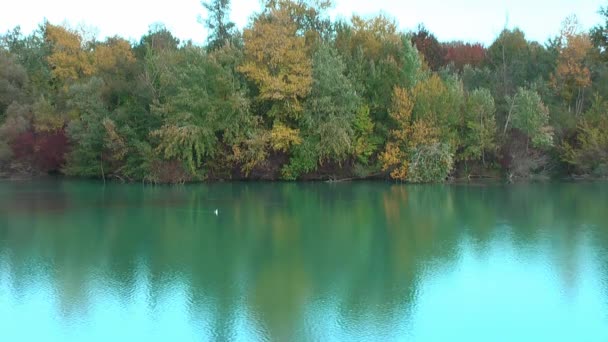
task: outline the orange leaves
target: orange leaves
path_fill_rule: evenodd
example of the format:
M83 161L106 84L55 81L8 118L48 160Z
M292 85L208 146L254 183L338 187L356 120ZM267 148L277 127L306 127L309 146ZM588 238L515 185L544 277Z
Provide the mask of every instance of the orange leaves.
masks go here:
M386 171L391 170L391 178L399 180L407 180L407 173L409 165L406 154L402 147L396 142L389 142L386 146L385 150L380 156L380 161L382 162L383 170Z
M586 57L592 47L592 43L588 34L579 32L579 27L577 19L573 16L568 18L564 21L560 35L559 48L559 53L556 70L551 79L551 84L569 104L575 99L579 100L581 89L588 88L591 84L591 76L590 71L585 62ZM577 112L583 109L577 104Z
M408 91L400 87L395 87L393 91L393 103L389 114L396 121L397 128L391 132L391 139L387 144L385 150L380 156L380 160L385 171L390 170L392 179L405 180L407 176L407 172L409 163L407 159L409 137L411 133L411 119L414 103Z
M412 151L416 150L420 146L427 146L439 143L440 131L433 122L432 117L427 116L412 118L412 112L418 99L414 96L422 96L426 90L431 91L435 89L436 82L431 78L418 85L411 93L407 90L396 86L393 92L393 103L390 114L395 121L397 128L391 131L389 141L386 146L385 150L380 156L384 172L385 171L391 170L391 178L399 180L406 180L408 176L408 172L410 168L410 162L409 157Z

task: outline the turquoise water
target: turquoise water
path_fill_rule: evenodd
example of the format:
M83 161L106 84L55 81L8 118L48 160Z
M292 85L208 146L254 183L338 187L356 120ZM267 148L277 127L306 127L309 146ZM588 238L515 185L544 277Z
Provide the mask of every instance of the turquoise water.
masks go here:
M608 183L560 183L548 184L412 186L387 183L225 183L171 187L158 187L79 181L0 182L0 341L106 341L110 340L191 341L608 341Z

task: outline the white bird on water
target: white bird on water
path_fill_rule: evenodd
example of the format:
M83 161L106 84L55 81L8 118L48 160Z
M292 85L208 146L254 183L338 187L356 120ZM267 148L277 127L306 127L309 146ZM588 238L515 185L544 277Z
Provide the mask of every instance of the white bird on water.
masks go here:
M215 209L214 213L217 217L219 214L219 210L217 209Z

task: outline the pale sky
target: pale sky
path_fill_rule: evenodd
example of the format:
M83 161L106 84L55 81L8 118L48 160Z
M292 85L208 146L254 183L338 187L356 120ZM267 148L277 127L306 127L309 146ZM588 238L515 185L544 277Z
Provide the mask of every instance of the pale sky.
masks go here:
M608 4L605 0L334 0L335 6L330 12L333 18L350 18L353 12L367 17L380 13L396 19L402 30L412 30L421 22L442 41L456 40L475 41L490 44L508 21L508 27L519 27L526 32L528 39L544 42L558 33L562 20L569 15L576 14L585 30L602 21L597 12L599 8ZM98 38L117 35L136 41L146 33L150 24L162 22L178 37L183 40L191 39L198 44L206 39L206 31L196 18L205 13L199 0L145 1L139 0L112 0L98 1L76 0L17 0L7 2L0 13L0 33L20 25L25 33L31 32L45 17L53 24L67 23L73 26L84 23L88 27L96 28ZM233 0L231 18L240 29L248 24L250 16L261 7L258 0Z

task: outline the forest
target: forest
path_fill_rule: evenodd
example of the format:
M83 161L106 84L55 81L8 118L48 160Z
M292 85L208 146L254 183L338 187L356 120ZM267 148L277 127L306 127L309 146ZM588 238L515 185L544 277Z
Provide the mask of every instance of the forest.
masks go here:
M155 24L137 43L117 36L99 40L84 30L46 22L26 36L19 27L0 35L0 176L52 174L133 182L174 183L220 180L302 180L386 179L414 183L435 183L455 180L487 178L503 179L608 178L608 7L598 9L604 22L584 32L574 16L564 19L560 32L543 44L528 40L522 30L505 28L490 46L462 41L441 42L422 25L412 32L401 32L396 21L385 15L331 21L328 11L332 5L331 0L266 0L241 32L230 20L230 0L208 0L202 2L203 22L210 32L205 46L179 40L161 24Z

